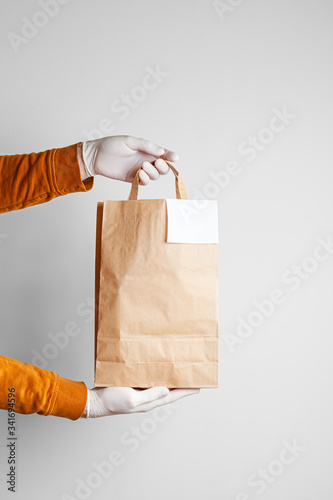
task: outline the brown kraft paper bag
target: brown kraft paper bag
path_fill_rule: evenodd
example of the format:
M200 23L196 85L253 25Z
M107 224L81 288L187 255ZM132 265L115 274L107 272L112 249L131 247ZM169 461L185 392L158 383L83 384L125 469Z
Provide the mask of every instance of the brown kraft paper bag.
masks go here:
M95 387L116 386L146 388L156 386L165 386L169 388L193 388L218 387L218 244L167 243L167 205L164 199L137 200L139 180L137 171L128 200L98 202L97 213L96 261L95 291L96 295L95 330ZM177 200L187 199L184 185L176 169L168 163L175 176Z

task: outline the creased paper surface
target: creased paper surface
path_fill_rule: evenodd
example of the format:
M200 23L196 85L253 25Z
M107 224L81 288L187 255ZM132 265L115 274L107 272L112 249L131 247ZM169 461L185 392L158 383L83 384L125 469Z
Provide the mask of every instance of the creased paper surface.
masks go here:
M217 263L218 249L217 244L192 244L182 243L168 244L167 239L167 200L132 200L128 201L108 201L98 205L96 255L95 386L150 387L160 385L175 388L217 387L218 379L218 278Z

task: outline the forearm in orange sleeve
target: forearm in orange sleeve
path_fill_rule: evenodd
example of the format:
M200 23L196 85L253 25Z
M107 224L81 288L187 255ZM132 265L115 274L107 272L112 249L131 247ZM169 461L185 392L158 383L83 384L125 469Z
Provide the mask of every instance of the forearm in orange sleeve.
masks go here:
M0 213L2 213L20 209L49 201L58 196L76 192L88 191L92 189L94 180L91 176L82 182L78 154L78 147L80 143L78 143L67 147L48 150L40 153L36 153L7 156L0 156Z
M73 381L61 377L55 373L40 368L36 366L20 362L14 359L6 357L0 355L0 409L8 410L8 389L15 388L15 412L23 414L30 414L37 413L41 415L51 415L76 420L82 415L85 409L87 397L87 388L84 382Z

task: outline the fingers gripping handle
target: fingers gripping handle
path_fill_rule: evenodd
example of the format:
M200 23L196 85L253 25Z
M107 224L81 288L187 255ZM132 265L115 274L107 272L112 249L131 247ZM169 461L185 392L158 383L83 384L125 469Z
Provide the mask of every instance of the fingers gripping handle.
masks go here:
M176 195L177 199L187 199L187 196L184 184L178 172L172 164L168 162L166 162L174 174L175 175L175 179ZM138 196L139 178L139 174L140 168L136 173L136 174L133 180L131 190L129 195L128 200L137 200Z

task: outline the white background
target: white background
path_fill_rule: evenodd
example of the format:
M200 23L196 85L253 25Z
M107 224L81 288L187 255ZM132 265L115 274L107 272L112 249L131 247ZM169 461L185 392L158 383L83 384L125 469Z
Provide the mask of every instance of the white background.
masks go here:
M18 415L18 499L75 499L78 480L85 482L95 470L92 462L104 462L112 451L119 450L125 460L100 485L85 496L90 499L148 500L158 499L256 500L331 500L333 494L332 475L332 289L333 255L328 255L294 292L283 277L295 265L316 266L311 259L319 237L332 236L332 23L333 5L327 0L225 0L225 13L210 0L72 1L58 7L60 11L15 51L7 34L21 34L25 18L43 23L36 13L42 10L36 0L10 2L1 1L1 147L0 154L30 153L70 145L86 138L86 131L97 128L105 117L115 123L111 134L128 134L147 138L179 153L178 167L190 197L200 191L204 196L218 199L220 230L220 387L181 401L164 422L154 424L149 415L122 416L89 421ZM31 363L34 349L41 352L50 339L47 334L61 332L70 321L76 322L82 331L46 367L62 376L93 385L93 315L79 316L77 307L94 295L95 220L97 200L127 198L131 186L98 177L92 192L67 195L45 204L0 216L1 279L0 284L1 354ZM226 344L227 333L237 336L237 325L257 309L253 302L266 300L277 287L286 300L233 350ZM136 93L148 70L157 66L167 75L125 116L111 108L122 95ZM0 498L13 498L6 491L6 413L0 413ZM172 175L141 189L139 196L171 198L175 194ZM221 174L230 160L238 161L238 172L224 188L212 184L211 174ZM280 132L266 132L276 108L293 116ZM303 448L289 465L277 464L285 442L294 443ZM121 439L133 432L133 426L140 426L145 430L135 453ZM247 483L250 476L267 467L272 473L261 489ZM259 151L244 154L244 141L259 136Z

